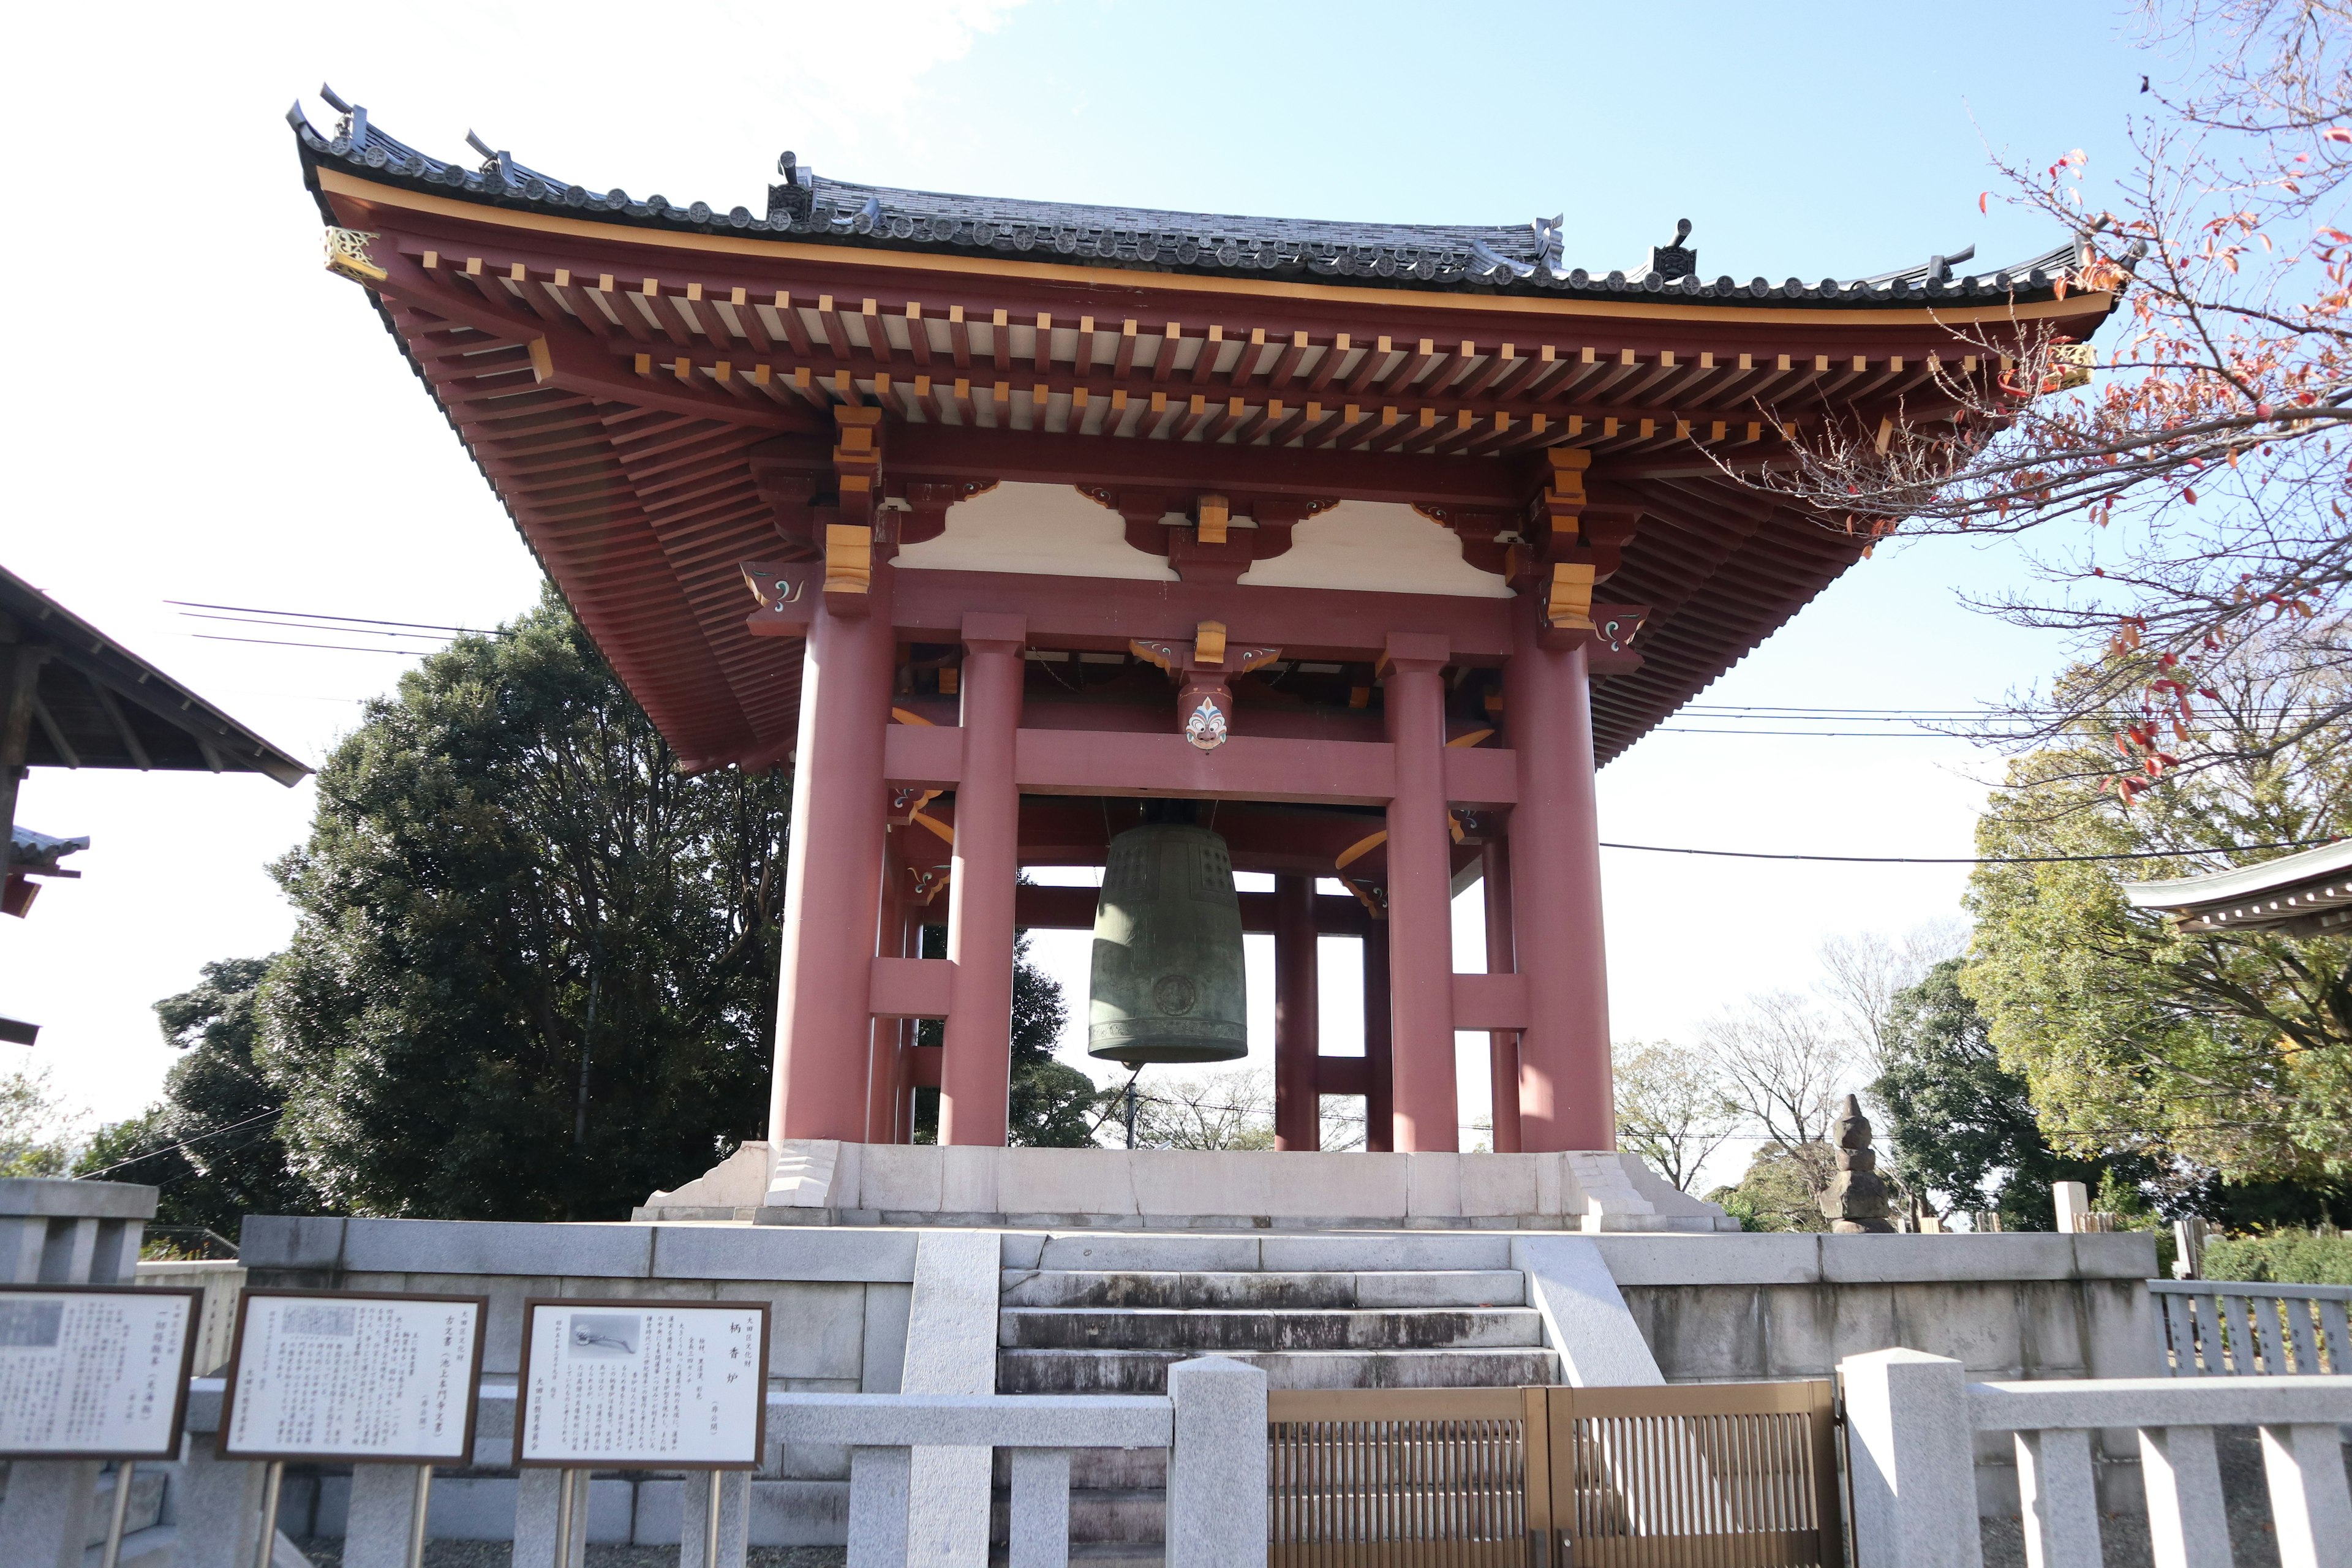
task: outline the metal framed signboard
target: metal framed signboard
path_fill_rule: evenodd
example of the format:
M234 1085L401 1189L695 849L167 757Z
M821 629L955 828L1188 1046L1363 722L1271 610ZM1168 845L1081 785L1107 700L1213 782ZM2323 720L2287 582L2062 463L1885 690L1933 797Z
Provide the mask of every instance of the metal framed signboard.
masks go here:
M190 1363L198 1332L201 1290L122 1286L0 1285L0 1459L176 1459L184 1419Z
M252 1460L315 1460L463 1465L470 1462L477 1417L478 1390L488 1304L486 1296L386 1295L249 1288L241 1292L225 1394L219 1450L224 1458Z
M526 1302L513 1462L520 1468L655 1467L670 1469L752 1469L759 1465L764 1429L769 1311L767 1303L533 1298Z

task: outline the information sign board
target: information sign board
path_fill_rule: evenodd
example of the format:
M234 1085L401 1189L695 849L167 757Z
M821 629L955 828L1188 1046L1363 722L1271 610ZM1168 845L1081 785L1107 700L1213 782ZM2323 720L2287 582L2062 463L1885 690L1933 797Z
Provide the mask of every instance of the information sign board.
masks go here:
M518 1467L631 1467L719 1469L757 1468L764 1427L769 1306L758 1303L533 1298L526 1302L515 1447Z
M0 1286L0 1458L176 1459L186 1405L189 1365L198 1327L201 1291L124 1286Z
M240 1294L235 1342L226 1375L220 1453L237 1459L466 1463L471 1458L488 1298L467 1296L363 1294L249 1288Z

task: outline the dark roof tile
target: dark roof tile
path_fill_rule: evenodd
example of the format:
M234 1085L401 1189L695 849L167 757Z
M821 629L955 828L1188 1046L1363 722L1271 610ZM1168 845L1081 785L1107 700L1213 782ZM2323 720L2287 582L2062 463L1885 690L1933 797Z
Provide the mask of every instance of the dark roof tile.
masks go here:
M1030 255L1150 270L1226 274L1263 272L1429 288L1529 295L1666 293L1730 304L1772 300L1841 307L1906 306L1935 300L2001 299L2045 291L2076 257L2073 243L2012 266L1958 275L1949 265L1972 252L1864 279L1737 283L1727 275L1708 284L1696 278L1696 253L1683 247L1687 223L1635 273L1563 268L1559 219L1538 219L1520 226L1427 226L1259 217L983 197L865 185L821 177L786 154L762 216L740 205L721 213L699 200L681 208L657 194L637 203L618 188L600 195L521 165L504 151L490 153L477 169L436 160L379 131L361 108L321 89L342 117L332 137L321 134L296 105L289 114L306 165L361 170L508 206L587 211L633 224L688 230L729 229L876 248Z

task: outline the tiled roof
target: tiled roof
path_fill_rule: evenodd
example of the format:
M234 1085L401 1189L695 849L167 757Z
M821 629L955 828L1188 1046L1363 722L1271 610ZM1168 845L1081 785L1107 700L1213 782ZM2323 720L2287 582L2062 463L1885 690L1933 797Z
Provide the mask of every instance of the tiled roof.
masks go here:
M1003 254L1163 272L1331 279L1402 288L1572 297L1664 296L1744 304L1800 302L1827 308L1916 307L1930 302L2000 300L2044 292L2076 261L2072 243L2004 268L1958 271L1969 252L1856 280L1700 279L1695 252L1682 246L1688 224L1640 267L1600 272L1563 267L1561 220L1538 218L1520 226L1424 226L1240 216L971 196L866 185L821 176L785 153L763 210L672 203L657 194L638 201L618 188L600 193L540 172L469 137L481 158L475 167L432 158L376 129L364 110L321 89L341 117L331 137L318 132L297 104L289 113L306 162L496 205L662 229L755 234L870 248L967 255Z

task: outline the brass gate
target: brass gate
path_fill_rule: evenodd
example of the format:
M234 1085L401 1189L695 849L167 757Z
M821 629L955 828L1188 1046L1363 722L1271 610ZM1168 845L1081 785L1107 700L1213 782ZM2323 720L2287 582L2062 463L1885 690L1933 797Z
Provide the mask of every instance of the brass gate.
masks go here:
M1608 1388L1275 1391L1269 1394L1270 1568L1832 1568L1843 1562L1832 1384L1825 1381Z

